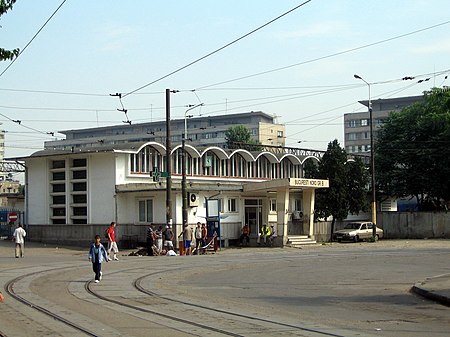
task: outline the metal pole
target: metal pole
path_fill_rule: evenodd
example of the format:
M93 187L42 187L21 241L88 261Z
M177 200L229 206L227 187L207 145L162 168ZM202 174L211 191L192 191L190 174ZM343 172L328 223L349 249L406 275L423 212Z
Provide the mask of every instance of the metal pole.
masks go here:
M171 177L171 168L172 164L171 155L171 143L170 120L170 89L166 89L166 169L167 173L166 184L166 225L172 225L172 214L171 193L172 182Z
M371 169L371 181L372 193L371 200L372 198L371 205L372 216L373 230L372 234L374 239L376 236L376 221L377 223L376 217L377 213L376 206L376 201L375 170L374 147L373 121L373 115L371 99L371 87L369 83L360 76L355 74L354 77L361 80L367 84L369 92L368 106L370 129L370 147Z
M187 204L187 192L186 171L186 158L185 143L185 139L186 131L185 131L182 136L182 187L181 185L182 193L182 219L183 225L187 224L188 219Z
M188 215L187 206L188 202L187 191L187 183L186 179L187 169L186 160L187 162L187 157L185 145L187 137L187 113L191 110L203 105L203 103L195 105L190 106L185 112L184 121L184 132L182 135L182 183L181 187L182 191L182 219L183 225L187 224L188 220Z

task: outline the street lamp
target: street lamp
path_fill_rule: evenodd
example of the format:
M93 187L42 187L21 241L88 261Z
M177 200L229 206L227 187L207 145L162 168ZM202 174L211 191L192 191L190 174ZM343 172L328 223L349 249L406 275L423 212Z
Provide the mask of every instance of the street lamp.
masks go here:
M370 133L370 147L371 169L371 175L372 195L372 199L371 208L372 212L373 234L373 238L377 237L376 236L376 201L375 178L375 171L374 148L373 122L372 106L371 99L371 87L369 83L361 77L355 73L354 78L362 80L363 82L367 84L369 91L368 109L369 113Z
M205 104L201 103L196 105L190 105L188 109L185 111L184 120L184 131L182 135L182 186L181 184L182 192L182 220L183 226L187 224L188 217L187 210L187 198L186 165L186 153L185 144L187 137L187 112Z

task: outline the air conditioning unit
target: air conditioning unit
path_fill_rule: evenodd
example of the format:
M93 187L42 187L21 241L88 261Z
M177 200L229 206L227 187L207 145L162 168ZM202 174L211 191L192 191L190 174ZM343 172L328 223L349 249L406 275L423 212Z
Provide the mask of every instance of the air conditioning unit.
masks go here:
M189 207L194 207L199 206L199 198L197 194L195 193L189 193L188 197L188 201Z
M296 210L297 211L293 211L292 215L292 219L295 220L302 220L303 218L303 212Z

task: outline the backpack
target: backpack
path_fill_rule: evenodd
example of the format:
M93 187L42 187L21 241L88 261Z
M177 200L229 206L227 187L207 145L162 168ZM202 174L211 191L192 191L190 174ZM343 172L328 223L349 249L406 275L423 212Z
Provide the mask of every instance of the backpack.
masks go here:
M104 237L107 239L109 239L109 237L108 233L109 227L105 229L104 233Z

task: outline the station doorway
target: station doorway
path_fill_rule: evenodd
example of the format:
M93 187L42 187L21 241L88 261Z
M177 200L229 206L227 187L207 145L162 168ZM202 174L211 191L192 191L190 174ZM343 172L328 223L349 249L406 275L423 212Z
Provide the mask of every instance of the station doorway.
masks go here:
M250 229L251 237L258 237L259 229L262 225L263 220L262 217L262 199L245 199L244 203L245 207L245 223L249 225Z

